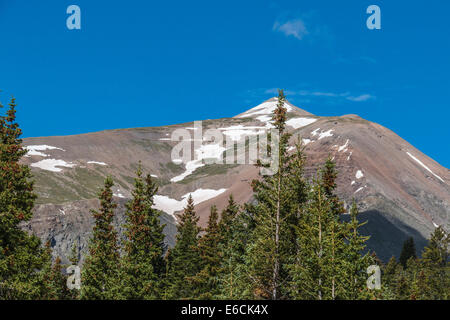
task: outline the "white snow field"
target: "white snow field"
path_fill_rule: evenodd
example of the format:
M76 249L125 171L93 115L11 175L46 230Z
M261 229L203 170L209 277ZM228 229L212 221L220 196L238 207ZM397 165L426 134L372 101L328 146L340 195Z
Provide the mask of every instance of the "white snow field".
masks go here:
M63 169L57 167L65 167L72 168L76 166L76 164L69 163L63 160L57 159L45 159L38 162L34 163L31 164L32 167L36 167L41 169L44 170L55 172L61 172Z
M35 156L39 156L46 157L50 155L41 152L39 151L52 150L59 150L64 151L66 150L57 147L46 145L29 145L31 146L27 146L24 148L28 151L26 155L25 154L26 157Z
M178 200L167 197L169 196L157 195L154 196L154 204L153 208L163 211L171 215L174 215L174 212L181 211L187 204L187 199L191 194L195 205L216 197L222 193L226 191L226 189L212 190L214 189L201 189L201 188L189 193L182 196L182 200Z
M277 106L277 101L267 101L251 109L250 109L243 114L239 116L240 118L251 117L255 115L271 115L276 108ZM285 102L284 105L288 112L292 110L292 106Z
M262 134L266 132L267 127L249 126L237 125L221 128L217 129L223 132L222 133L226 136L230 137L233 141L238 141L242 139L242 137L243 137Z
M286 121L286 124L296 129L306 126L313 123L317 121L317 119L311 118L307 118L301 117L299 118L293 118Z
M171 178L170 182L177 182L181 181L186 177L193 173L196 169L204 166L203 159L213 159L218 160L222 158L222 154L226 149L218 144L211 144L207 145L202 145L199 149L195 150L195 160L188 161L185 165L185 172L175 177ZM177 161L181 159L176 159ZM175 160L171 161L175 162Z

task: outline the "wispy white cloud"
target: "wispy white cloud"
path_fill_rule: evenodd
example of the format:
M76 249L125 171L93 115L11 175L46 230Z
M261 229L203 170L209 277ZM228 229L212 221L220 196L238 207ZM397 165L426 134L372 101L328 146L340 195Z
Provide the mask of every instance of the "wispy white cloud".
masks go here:
M293 20L289 20L283 23L276 21L273 26L273 30L276 31L280 32L284 34L289 37L290 36L292 36L298 39L298 40L302 40L305 36L309 34L309 32L306 27L304 21L301 19L295 19Z
M356 102L361 102L376 98L372 95L368 94L361 94L363 95L353 96L349 96L345 99Z
M337 93L339 92L322 91L300 90L285 90L285 94L288 96L295 96L308 97L312 98L315 97L319 97L337 100L340 99L345 99L349 101L356 102L362 102L366 101L377 98L373 95L365 93L365 94L354 95L349 92ZM264 94L277 94L278 89L273 88L265 90Z

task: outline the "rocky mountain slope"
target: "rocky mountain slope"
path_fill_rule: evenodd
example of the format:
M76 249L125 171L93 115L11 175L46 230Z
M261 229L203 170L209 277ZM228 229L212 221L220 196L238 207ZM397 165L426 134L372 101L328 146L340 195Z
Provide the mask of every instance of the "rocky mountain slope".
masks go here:
M118 228L124 222L124 202L130 197L135 169L141 160L144 172L150 172L159 184L159 192L155 199L155 207L165 212L162 219L166 225L167 243L172 246L176 229L176 214L182 210L188 195L192 193L202 225L206 223L210 206L215 203L220 209L224 207L231 193L240 204L252 200L250 181L258 176L258 171L253 165L232 163L224 164L205 164L204 159L220 159L229 146L205 138L198 131L205 133L208 129L218 129L226 141L244 142L246 137L255 136L271 127L271 113L276 105L276 99L272 98L262 104L232 118L202 121L201 129L197 124L190 123L167 126L113 130L70 136L29 138L23 140L29 151L23 162L30 165L36 180L36 191L39 196L33 220L25 226L40 236L45 241L49 239L57 254L66 258L74 241L79 241L82 251L86 250L92 224L92 220L89 209L97 206L96 195L106 175L112 175L115 182L114 192L119 203L117 222ZM303 141L307 158L307 173L311 178L330 153L335 158L339 172L338 183L338 194L348 203L355 197L362 212L362 220L369 220L363 231L372 235L368 245L384 260L400 253L402 241L409 236L414 236L419 250L425 243L426 239L437 225L443 225L449 230L450 200L450 172L412 146L387 128L354 115L346 115L339 117L317 117L286 102L288 113L287 129L293 133L292 145L299 136ZM184 162L171 156L173 148L178 142L171 141L172 132L183 128L197 144L191 148L195 158Z

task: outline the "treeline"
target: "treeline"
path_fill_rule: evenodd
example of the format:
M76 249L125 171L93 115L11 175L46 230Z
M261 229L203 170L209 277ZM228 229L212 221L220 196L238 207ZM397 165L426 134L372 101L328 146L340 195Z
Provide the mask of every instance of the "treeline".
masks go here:
M448 256L449 236L441 227L436 229L420 259L416 257L414 245L409 239L405 244L399 264L393 257L386 266L373 253L366 250L367 237L360 234L359 229L364 223L359 222L357 205L354 200L348 212L336 193L337 172L333 160L329 157L311 182L304 176L305 156L299 139L293 152L287 152L290 135L285 130L286 114L284 93L280 91L277 107L273 114L274 125L280 132L279 147L270 151L279 161L279 169L275 174L263 176L252 182L255 201L239 207L231 195L227 206L220 211L212 205L206 228L200 228L192 197L179 217L175 247L167 248L164 243L163 225L159 221L160 212L153 208L157 187L150 174L144 175L140 165L137 171L131 198L126 205L125 239L120 246L118 235L112 223L117 205L113 200L112 180L109 176L99 194L100 207L92 212L95 221L87 255L81 271L81 290L69 290L59 257L52 264L49 244L43 247L38 238L23 231L19 226L21 222L30 220L35 197L29 167L18 163L25 152L21 146L20 131L15 120L15 103L12 99L7 115L0 119L1 132L0 161L0 299L307 299L311 300L340 299L448 299L450 295ZM367 267L375 264L381 267L381 289L372 291L367 285ZM79 264L75 245L70 260L72 264ZM346 212L350 219L342 219Z

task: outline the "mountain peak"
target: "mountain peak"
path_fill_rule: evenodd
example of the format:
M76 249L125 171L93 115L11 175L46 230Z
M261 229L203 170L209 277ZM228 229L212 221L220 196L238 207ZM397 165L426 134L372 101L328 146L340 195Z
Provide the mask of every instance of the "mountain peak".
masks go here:
M267 115L271 115L275 109L277 105L278 99L277 97L273 97L256 106L242 113L235 116L234 118L243 118L250 117ZM295 106L286 100L284 106L287 110L287 112L291 112L296 113L300 115L313 115L306 111Z

